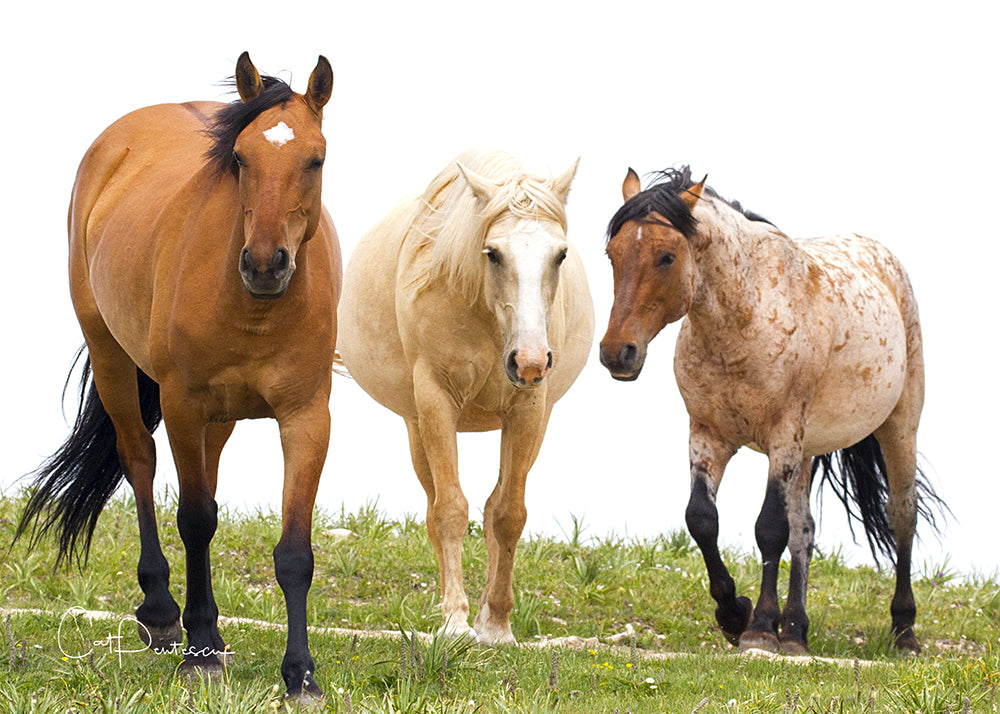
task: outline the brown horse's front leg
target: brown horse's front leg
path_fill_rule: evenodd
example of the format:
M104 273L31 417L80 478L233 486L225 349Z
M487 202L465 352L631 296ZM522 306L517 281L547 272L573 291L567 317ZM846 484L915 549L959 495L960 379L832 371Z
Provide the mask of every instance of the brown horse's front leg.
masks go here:
M273 552L276 579L285 597L288 630L286 648L281 667L282 676L286 685L286 698L308 699L322 696L323 692L314 680L315 665L309 650L307 630L307 596L313 576L313 555L311 545L311 527L313 510L320 477L327 453L330 432L329 389L329 384L311 405L286 416L278 415L285 470L282 503L282 535Z
M518 394L519 402L504 418L501 440L501 459L499 479L485 506L483 528L488 554L487 583L478 601L479 609L474 624L478 642L488 644L512 644L516 641L511 630L510 617L514 602L513 583L513 568L515 551L527 517L525 505L525 484L528 473L538 454L551 409L546 403L544 385L531 391Z
M715 615L724 635L731 644L738 644L740 636L748 625L753 606L747 597L737 597L735 584L721 557L718 547L719 520L714 498L726 465L734 452L720 444L706 433L693 427L690 438L691 476L691 493L685 516L688 529L702 553L709 577L711 595L717 604Z
M218 654L226 649L217 628L218 610L212 589L209 547L217 526L217 505L205 475L205 424L191 419L189 413L195 410L176 407L189 402L185 398L177 399L164 394L162 400L164 418L178 475L179 487L179 500L177 516L178 530L185 547L187 583L186 601L182 617L188 640L181 669L186 670L198 669L208 673L221 671L222 666Z

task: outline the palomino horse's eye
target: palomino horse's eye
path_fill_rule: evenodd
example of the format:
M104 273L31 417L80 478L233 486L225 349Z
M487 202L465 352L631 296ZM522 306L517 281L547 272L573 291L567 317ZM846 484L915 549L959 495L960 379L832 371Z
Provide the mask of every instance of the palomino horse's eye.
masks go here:
M558 254L555 261L556 266L562 265L567 256L567 249L562 249Z
M674 263L676 258L674 254L668 253L664 253L657 259L656 263L657 267L665 268L670 266Z
M486 248L483 252L487 257L490 262L496 265L500 265L500 258L498 254L495 249L491 248Z

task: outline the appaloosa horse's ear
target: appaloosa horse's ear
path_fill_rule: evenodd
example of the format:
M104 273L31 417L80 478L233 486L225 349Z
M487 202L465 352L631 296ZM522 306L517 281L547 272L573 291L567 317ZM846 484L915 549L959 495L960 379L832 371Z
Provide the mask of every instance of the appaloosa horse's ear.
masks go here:
M458 169L469 185L477 199L484 204L489 203L496 194L501 185L486 177L481 176L465 166L460 162L456 162Z
M622 186L622 190L623 198L626 202L641 191L641 183L638 175L630 166Z
M244 51L240 56L237 63L235 75L236 87L243 102L248 102L260 95L264 88L263 83L257 70L251 61L248 52Z
M321 114L322 109L327 103L331 97L334 78L332 68L329 62L324 56L320 55L316 66L310 75L306 100L311 109L317 114Z
M693 209L698 200L700 199L707 180L707 173L704 178L697 184L690 187L680 194L682 201L687 205L689 209Z
M565 203L580 162L579 156L570 167L564 172L552 181L553 190L560 199Z

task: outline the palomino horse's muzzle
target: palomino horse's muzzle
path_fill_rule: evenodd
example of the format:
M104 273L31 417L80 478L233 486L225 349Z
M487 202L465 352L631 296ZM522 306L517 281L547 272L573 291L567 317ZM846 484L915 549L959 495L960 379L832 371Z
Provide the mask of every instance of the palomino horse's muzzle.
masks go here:
M508 353L504 363L507 376L513 385L520 388L529 388L538 385L547 375L552 368L554 363L553 353L549 349L532 351L513 349Z
M286 291L295 267L289 252L285 247L277 248L265 265L261 266L247 247L243 249L240 257L239 268L244 284L252 297L263 299L273 299L281 297Z
M638 378L643 366L645 357L645 349L632 342L615 343L604 340L600 346L600 361L603 366L608 369L613 378L620 381L632 381Z

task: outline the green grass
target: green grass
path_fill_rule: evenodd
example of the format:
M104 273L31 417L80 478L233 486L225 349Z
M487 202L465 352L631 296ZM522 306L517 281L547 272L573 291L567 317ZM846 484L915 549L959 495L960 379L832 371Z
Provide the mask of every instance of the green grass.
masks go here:
M309 599L309 622L316 627L403 632L395 638L357 637L320 629L309 635L319 682L326 692L325 709L338 712L507 713L554 712L899 712L997 712L996 686L1000 681L1000 589L992 578L960 579L945 562L914 573L918 616L916 631L925 649L918 659L896 657L888 630L892 575L868 567L848 568L839 553L817 553L810 572L810 649L815 656L847 659L847 664L751 659L734 654L716 628L701 557L685 533L673 532L651 540L586 537L584 523L571 516L565 541L529 536L517 547L513 631L522 644L575 635L578 647L487 647L413 637L411 632L433 632L441 623L436 562L420 520L390 521L371 504L356 513L319 513L314 530L315 576ZM0 711L270 712L284 709L279 667L284 648L284 630L241 621L221 628L236 657L222 680L205 683L177 679L178 656L144 652L117 654L106 645L85 656L90 644L118 633L119 619L92 622L60 618L72 606L130 616L141 598L134 574L139 544L131 500L117 498L102 515L85 569L53 571L54 547L47 541L30 553L24 541L9 549L23 496L0 499L0 605L15 612L2 625L0 656ZM215 593L222 615L283 624L285 607L272 573L271 549L279 537L280 519L273 514L222 514L212 553ZM172 590L180 602L184 588L183 553L171 504L162 504L159 514L161 540L173 574ZM473 607L484 582L486 552L480 524L472 523L464 547L465 580ZM753 555L726 553L740 592L755 599L760 567ZM135 649L134 623L124 622L122 649ZM356 536L339 542L327 533L336 528L349 528Z

